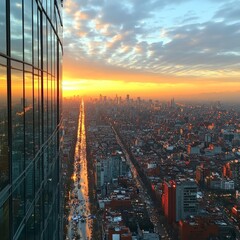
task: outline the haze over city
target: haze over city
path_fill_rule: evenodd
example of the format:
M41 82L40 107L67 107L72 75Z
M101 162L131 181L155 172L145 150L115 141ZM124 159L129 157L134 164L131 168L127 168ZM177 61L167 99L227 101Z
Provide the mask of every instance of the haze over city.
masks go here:
M100 1L96 0L86 1L69 0L64 3L64 54L63 79L64 97L74 94L93 95L97 96L101 93L110 96L117 94L129 94L134 97L157 98L164 99L175 96L179 99L190 99L235 100L240 92L240 83L239 79L240 69L239 24L240 7L239 0L225 1L205 0L200 2L196 0L148 1L129 0L119 1Z

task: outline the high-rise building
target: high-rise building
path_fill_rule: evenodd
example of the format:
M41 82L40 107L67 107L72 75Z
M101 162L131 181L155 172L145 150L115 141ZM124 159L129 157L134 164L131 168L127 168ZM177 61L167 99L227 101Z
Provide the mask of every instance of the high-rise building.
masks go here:
M61 165L59 158L61 114L61 80L62 36L62 19L61 12L62 0L0 0L0 7L0 127L0 240L19 239L23 240L40 239L62 239L61 212L61 190L60 186L61 180L60 169Z
M107 183L112 183L118 179L119 177L127 174L127 164L125 159L119 155L113 155L106 158L102 158L97 160L96 165L95 177L96 185L98 190L103 190Z
M185 218L190 215L194 215L193 216L197 214L197 209L198 205L197 200L197 186L194 180L192 179L180 179L176 181L177 188L176 186L176 220L177 222L182 219L186 219Z
M175 181L171 180L172 181L165 181L163 187L162 204L164 212L165 217L166 216L169 223L178 222L182 219L184 219L188 216L197 214L197 186L195 182L191 179L179 179Z
M210 169L202 165L198 166L196 168L196 181L200 186L201 187L205 187L205 178L208 176L210 176Z
M176 221L176 185L175 181L165 181L163 185L163 190L162 203L164 214L166 217L168 221L168 223L172 223Z

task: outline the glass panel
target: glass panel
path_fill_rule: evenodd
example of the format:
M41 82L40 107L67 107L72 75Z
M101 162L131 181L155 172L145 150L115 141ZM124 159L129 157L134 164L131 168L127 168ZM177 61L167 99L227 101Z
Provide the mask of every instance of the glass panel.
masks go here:
M53 1L49 1L47 0L47 14L51 19L51 6Z
M59 43L59 57L58 55L59 59L59 84L58 82L59 86L59 103L60 115L62 112L62 49ZM60 117L61 119L61 116Z
M45 179L47 178L48 170L48 146L46 145L43 151L43 155L42 158L43 156L42 162L43 160L43 178Z
M13 214L12 218L13 220L13 230L14 234L15 234L21 222L22 221L25 214L24 199L24 181L22 181L19 185L17 189L14 192L12 196L13 198L13 210L12 208Z
M48 185L46 185L44 189L44 218L48 218L47 217L49 213L49 197L48 193L49 195L48 189Z
M24 76L25 80L24 82L25 86L24 90L25 90L24 113L25 111L25 157L26 165L30 164L29 163L33 158L34 145L33 132L33 90L32 67L26 66Z
M51 74L52 74L52 58L53 54L52 53L52 29L49 23L48 24L48 73Z
M56 126L56 118L57 114L56 109L56 91L55 93L56 89L56 82L54 77L52 77L52 129L55 130Z
M52 133L52 86L51 75L48 75L48 126L47 124L48 128L48 138Z
M1 240L6 240L10 239L9 234L9 201L7 201L3 204L4 205L0 207L0 226Z
M49 239L48 236L48 225L47 228L45 230L43 239Z
M8 146L8 122L7 91L7 82L6 67L1 65L0 66L0 191L5 187L8 182L9 178L9 165ZM4 65L6 65L6 61L5 59L0 57L0 63Z
M35 1L33 1L33 46L34 62L34 66L37 67L38 67L38 62L39 58L38 53L39 55L38 47L39 49L39 25L38 16L39 18L38 12L37 5Z
M38 75L34 75L34 148L35 154L39 151L40 147L40 119L41 121L40 115L41 111L40 106L40 95L41 97L40 90L41 90L40 85L39 77ZM36 74L38 74L38 71L39 70L34 70L37 71Z
M19 236L18 240L26 240L25 227L24 227L21 232L20 236Z
M29 240L34 240L34 232L35 228L34 221L34 212L30 217L27 222L26 229L26 239Z
M22 17L22 0L14 0L10 1L10 11L11 11L10 15L10 19L11 25L10 23L11 29L11 56L14 58L21 60L23 60L23 37L22 28L23 24Z
M23 101L24 103L23 96L23 72L18 70L13 70L13 68L11 72L12 78L11 91L13 92L11 93L12 99L12 109L11 107L12 113L12 162L13 162L12 166L12 171L13 171L12 175L13 179L15 179L23 172L24 168L24 120Z
M36 204L35 207L35 240L39 240L41 235L42 223L42 213L41 215L42 211L41 213L42 205L41 200L39 199Z
M43 18L42 26L43 26L42 32L43 42L43 50L42 48L43 54L43 70L46 71L47 69L47 40L48 42L47 35L47 20L45 15L44 14L42 18Z
M41 172L40 158L41 160L40 156L36 159L35 164L35 191L37 192L39 190L41 181L41 177L40 172L41 174L40 170Z
M56 41L56 37L53 33L53 39L52 37L53 42L52 49L53 53L52 54L52 74L56 79L56 66L55 68L56 62L56 43L55 39Z
M34 165L31 165L27 173L26 178L25 184L26 188L25 186L26 192L26 199L25 203L26 207L26 211L28 211L28 209L30 206L34 198Z
M1 31L0 38L0 52L5 53L6 53L6 2L5 0L1 0L0 3L0 10L1 8L0 15L0 27Z
M30 63L32 63L32 0L24 0L24 61Z
M46 141L48 137L48 132L47 134L48 126L47 128L48 124L48 82L46 73L44 73L43 78L43 101L44 107L43 105L44 111L44 130L43 128L44 132L44 142Z

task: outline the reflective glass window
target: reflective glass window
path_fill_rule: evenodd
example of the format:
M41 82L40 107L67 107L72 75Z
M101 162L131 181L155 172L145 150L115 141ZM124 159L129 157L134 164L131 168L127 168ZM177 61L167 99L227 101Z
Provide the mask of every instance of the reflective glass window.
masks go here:
M0 226L1 240L6 240L10 239L9 236L9 201L7 201L3 204L4 205L0 207Z
M29 218L26 225L26 239L29 240L35 240L34 235L35 235L35 231L34 216L34 212Z
M15 179L23 172L24 168L24 112L23 105L24 107L23 90L23 74L22 70L18 70L12 69L11 72L11 92L12 104L11 108L12 114L12 171L13 171L12 175L13 179ZM18 66L22 68L22 63L21 66Z
M0 15L0 27L1 31L0 38L0 52L5 53L6 53L6 2L5 0L1 0L0 3L0 10L1 8Z
M33 129L33 80L32 67L25 65L24 80L24 88L25 96L24 103L25 123L25 154L26 166L33 158L34 148Z
M33 54L34 56L33 61L34 61L33 63L35 67L38 67L39 57L39 47L40 43L39 38L39 17L37 5L35 1L33 1Z
M26 210L27 211L29 207L30 207L32 202L34 198L34 165L31 165L27 172L26 177L25 185L26 193L26 198L25 202Z
M9 178L9 164L8 145L8 116L7 95L7 85L6 64L6 59L0 57L0 109L0 191L5 187L8 182Z
M13 230L14 234L15 234L18 228L24 217L25 213L25 209L24 188L24 181L22 181L14 191L12 196L13 206L12 212Z
M48 75L48 94L47 92L48 96L48 136L50 136L51 135L53 131L52 124L52 115L53 111L51 110L53 110L52 101L52 86L51 75Z
M47 128L48 124L48 82L47 75L48 74L44 73L43 78L43 105L44 103L43 107L44 113L43 112L44 116L44 123L43 125L45 126L43 130L44 130L44 141L46 141L48 137L48 126Z
M52 29L49 23L48 24L48 73L51 74L52 74L52 57L53 53L52 52Z
M21 60L23 60L23 37L22 28L23 24L22 17L22 0L11 0L10 3L10 16L11 36L11 57Z
M26 240L26 238L25 225L24 228L23 228L19 237L18 240Z
M41 114L41 110L40 106L41 102L40 98L41 94L41 89L40 78L38 74L38 70L35 70L34 75L34 150L35 154L39 151L40 147L40 130Z
M32 2L34 1L30 0L24 0L24 61L30 63L32 63Z
M46 218L48 216L49 210L49 197L48 193L49 193L48 189L48 185L46 185L44 189L44 217Z
M43 226L42 215L42 211L41 211L43 206L42 203L42 199L40 198L37 202L35 206L35 240L39 240L41 235L41 230Z
M41 160L40 156L38 156L35 162L35 176L34 174L35 180L35 189L36 193L37 191L40 187L41 179L41 167L40 163L41 165L40 158Z
M53 124L53 128L54 130L57 126L56 121L57 117L56 106L56 80L53 76L52 81L52 97L53 113L53 122L52 120Z
M42 42L43 46L41 47L43 47L42 52L43 50L43 70L46 71L47 69L47 40L48 42L47 35L47 20L45 15L43 15L42 18L42 34L43 44Z

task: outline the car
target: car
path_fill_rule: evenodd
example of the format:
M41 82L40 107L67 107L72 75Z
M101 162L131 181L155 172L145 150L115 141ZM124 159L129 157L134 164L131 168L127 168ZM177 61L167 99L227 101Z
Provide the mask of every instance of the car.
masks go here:
M72 220L74 221L78 220L78 217L76 216L72 216Z

